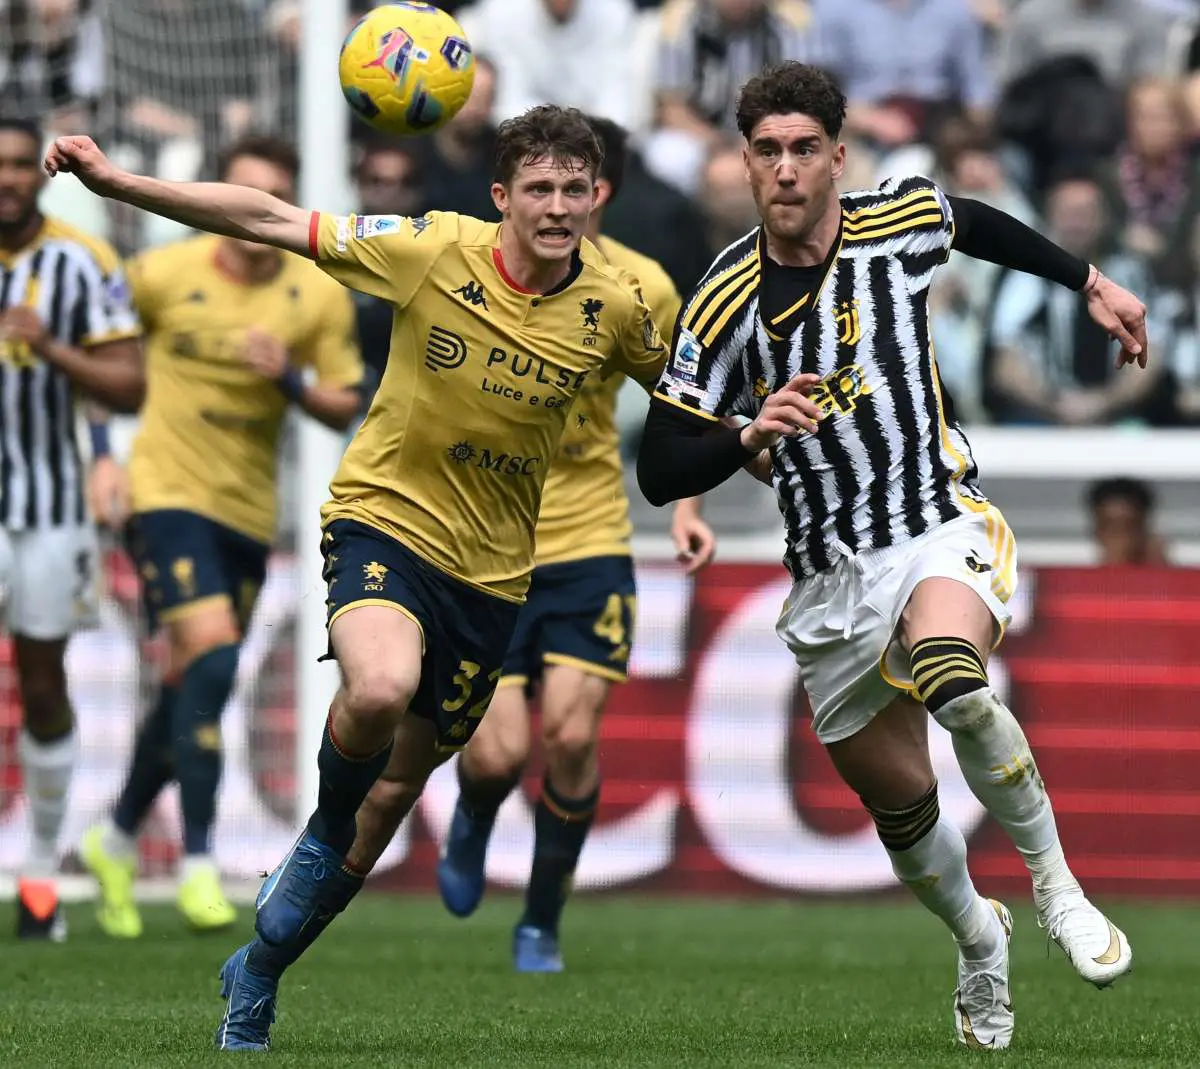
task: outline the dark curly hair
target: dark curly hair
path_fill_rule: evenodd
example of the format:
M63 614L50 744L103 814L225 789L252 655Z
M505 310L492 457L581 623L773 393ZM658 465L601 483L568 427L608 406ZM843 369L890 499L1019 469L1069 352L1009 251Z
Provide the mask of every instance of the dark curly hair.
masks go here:
M600 172L604 159L603 146L587 117L577 109L542 104L529 109L522 114L502 122L497 130L493 170L493 180L507 186L521 166L548 158L557 164L571 166L580 165L595 178Z
M831 140L840 136L846 113L846 99L835 79L822 68L794 61L788 61L767 68L746 83L739 94L736 112L737 126L748 141L755 126L769 115L803 114L818 120Z

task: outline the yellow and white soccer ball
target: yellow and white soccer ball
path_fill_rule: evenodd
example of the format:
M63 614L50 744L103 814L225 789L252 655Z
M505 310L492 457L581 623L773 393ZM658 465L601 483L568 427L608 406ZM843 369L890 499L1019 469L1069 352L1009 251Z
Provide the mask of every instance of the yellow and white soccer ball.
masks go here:
M344 96L357 115L377 130L402 136L415 136L432 132L450 120L469 99L474 79L476 61L464 31L453 17L433 4L418 2L397 2L376 7L359 20L344 40L339 59L339 76Z

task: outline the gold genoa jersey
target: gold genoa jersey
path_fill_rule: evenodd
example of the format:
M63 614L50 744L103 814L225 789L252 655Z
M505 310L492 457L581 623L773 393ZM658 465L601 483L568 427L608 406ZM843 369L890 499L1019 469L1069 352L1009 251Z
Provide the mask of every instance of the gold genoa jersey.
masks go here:
M534 530L544 481L578 393L589 380L620 371L652 388L665 358L665 345L639 293L637 281L585 242L565 283L544 295L523 290L507 274L500 253L501 226L447 212L416 218L393 216L332 216L313 213L310 233L311 251L320 266L345 284L393 303L395 310L388 363L369 413L343 457L322 521L352 518L391 535L443 571L475 587L517 602L523 598L533 564Z
M568 417L567 428L546 478L536 530L536 564L543 565L600 556L627 554L632 531L620 452L619 434L615 419L617 396L625 379L621 374L587 380ZM681 298L669 276L657 262L603 235L595 246L606 261L635 275L662 338L671 338Z
M0 337L0 526L12 532L84 523L85 466L78 449L76 434L76 391L67 375L42 359L23 341ZM91 352L110 343L136 338L141 331L131 306L124 272L115 251L107 244L48 216L30 241L22 248L0 253L0 314L17 307L32 309L55 341Z
M242 364L241 351L252 329L280 340L297 369L311 368L322 386L355 386L362 378L351 295L302 257L284 252L279 272L271 280L253 285L233 280L220 270L216 258L220 238L205 236L147 251L130 263L133 298L145 328L147 394L129 462L133 505L137 512L169 508L193 511L256 540L270 543L275 534L277 446L288 402L276 384Z

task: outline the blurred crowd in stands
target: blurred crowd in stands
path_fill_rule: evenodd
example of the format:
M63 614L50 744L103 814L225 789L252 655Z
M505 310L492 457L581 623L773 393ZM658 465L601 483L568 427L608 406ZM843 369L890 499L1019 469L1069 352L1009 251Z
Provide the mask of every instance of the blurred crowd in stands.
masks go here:
M571 105L618 121L630 131L632 152L622 195L605 217L612 235L662 262L683 292L695 282L714 254L757 222L744 176L733 113L737 87L762 66L789 57L824 65L839 77L849 100L847 188L870 185L891 174L921 172L954 194L984 199L1035 226L1147 298L1151 311L1152 373L1116 375L1110 343L1085 315L1078 295L954 254L935 282L933 328L941 376L965 422L1032 425L1200 425L1200 0L610 0L446 0L481 57L472 101L446 130L421 141L382 140L357 126L354 177L361 209L376 212L462 211L490 218L490 140L496 123L540 101ZM0 0L0 100L43 117L50 132L91 130L123 164L174 178L204 177L220 144L251 128L295 135L300 11L299 0ZM174 236L142 218L109 214L83 201L62 207L127 250Z

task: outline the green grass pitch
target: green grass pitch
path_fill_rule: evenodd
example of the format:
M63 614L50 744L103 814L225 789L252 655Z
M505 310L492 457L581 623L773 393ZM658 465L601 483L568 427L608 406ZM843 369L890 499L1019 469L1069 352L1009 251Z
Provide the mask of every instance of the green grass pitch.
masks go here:
M1097 992L1078 978L1055 947L1050 954L1028 908L1014 909L1013 992L1017 1021L1014 1047L1004 1054L970 1053L955 1043L951 1007L955 959L950 938L920 908L892 899L862 904L772 901L706 902L628 898L577 898L569 908L563 933L568 972L561 976L515 976L510 969L509 940L518 902L495 894L470 921L455 920L428 897L366 895L342 918L284 980L270 1061L281 1066L542 1067L712 1066L940 1067L994 1062L1007 1068L1200 1066L1200 1015L1196 1011L1196 948L1200 946L1200 909L1117 902L1110 909L1135 946L1135 970L1111 991ZM71 937L67 945L0 944L0 1066L180 1066L227 1064L240 1056L211 1052L212 1035L221 1013L216 974L222 959L249 934L249 909L238 931L203 938L186 934L169 906L146 909L147 933L137 943L117 944L100 935L85 905L70 909Z

